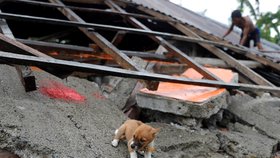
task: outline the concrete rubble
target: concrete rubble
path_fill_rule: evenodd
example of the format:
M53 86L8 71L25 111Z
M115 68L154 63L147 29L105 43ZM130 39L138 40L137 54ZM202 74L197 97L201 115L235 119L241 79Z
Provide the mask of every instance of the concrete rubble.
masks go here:
M138 105L142 108L161 111L161 112L170 113L181 116L197 118L207 118L216 113L222 108L226 108L226 99L228 94L224 93L215 98L203 103L198 103L183 101L181 100L164 97L158 96L152 96L147 94L141 93L139 93L136 98L137 100Z
M195 102L178 99L164 96L160 95L152 95L148 93L142 91L138 93L136 98L138 106L145 109L155 110L160 111L165 113L169 113L177 115L182 116L200 119L204 118L208 118L212 115L216 113L222 108L226 108L227 106L227 99L229 95L226 91L218 95L211 97L206 100L202 102ZM235 83L238 82L238 74L234 72L231 82Z
M42 80L47 78L61 82L70 87L75 89L80 93L88 97L85 103L72 103L48 98L37 91L29 93L25 93L17 77L12 77L17 75L14 68L7 66L1 66L0 73L1 86L0 123L0 148L17 154L22 158L43 158L90 157L125 157L126 153L124 150L112 148L110 144L115 128L126 119L120 110L109 101L104 99L95 97L93 94L99 93L99 89L96 85L85 80L70 77L64 81L50 76L42 72L36 74L38 80Z
M16 70L9 66L1 65L0 74L1 72L0 82L1 86L0 95L1 102L0 107L0 149L17 154L20 158L71 158L106 157L111 158L128 157L127 149L125 143L121 143L117 148L112 147L110 143L115 129L127 119L117 104L112 100L105 98L97 84L81 79L69 77L65 80L59 79L40 71L35 73L38 83L42 80L48 79L60 82L69 87L74 89L87 98L84 103L80 103L70 102L56 99L52 99L42 94L39 90L31 93L25 93L16 75ZM237 118L236 123L228 122L226 129L218 126L210 129L202 128L202 119L190 117L194 115L178 116L173 114L156 111L147 111L147 109L141 109L147 114L146 118L142 117L144 121L148 121L152 126L161 128L159 133L155 142L157 150L152 157L181 158L201 157L214 158L253 158L257 157L262 158L266 157L269 158L277 155L279 151L278 145L280 128L279 121L280 99L267 96L255 98L245 95L228 96L228 98L225 98L223 103L225 108ZM212 116L220 112L218 109L210 115ZM152 112L157 112L157 115L152 115Z
M226 27L216 22L164 0L134 0L104 1L68 0L62 8L64 1L53 0L48 3L41 1L0 1L2 16L0 29L1 37L0 84L0 158L129 158L126 142L120 142L118 148L111 145L115 130L127 119L138 119L160 130L155 141L156 152L153 153L152 158L280 158L280 98L274 97L267 93L254 92L250 89L251 95L232 88L242 88L241 84L232 85L226 83L255 83L259 85L271 85L265 78L269 78L275 86L279 86L278 70L279 58L269 52L258 54L238 46L237 34L229 36L229 44L221 37ZM181 95L185 89L200 100L187 100L187 93L183 93L184 99L142 92L143 87L153 92L159 81L179 81L174 75L188 78L184 84L194 79L201 89L184 88L180 91L167 92ZM37 91L25 92L18 73L13 64L29 65L36 79ZM221 69L222 67L231 68L230 73L209 73L207 69ZM49 73L63 76L75 70L72 76L62 79L53 76ZM191 69L201 76L188 76L183 73ZM267 42L267 48L279 51L279 47ZM30 58L21 54L37 56L31 64ZM202 87L202 82L210 84L215 87ZM52 60L49 56L67 61ZM152 75L145 72L170 75ZM271 91L276 91L276 87L269 87ZM6 52L14 53L7 58ZM142 153L138 153L138 158L144 157ZM84 12L90 8L92 14ZM17 41L9 39L12 35ZM139 79L154 80L147 82ZM27 64L42 68L48 72ZM32 23L24 21L33 19ZM254 89L262 87L254 85ZM214 95L206 95L215 91ZM206 99L202 98L199 94L204 95ZM35 4L45 9L37 8ZM222 86L230 89L218 88ZM44 26L42 22L48 22ZM136 78L124 78L123 76Z

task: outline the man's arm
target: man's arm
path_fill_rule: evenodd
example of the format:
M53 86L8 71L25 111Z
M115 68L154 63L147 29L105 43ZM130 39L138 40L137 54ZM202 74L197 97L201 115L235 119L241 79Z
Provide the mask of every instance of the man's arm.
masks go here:
M249 33L250 27L249 25L245 25L245 26L243 30L243 34L242 39L241 39L239 44L241 45L245 45L244 44L247 39Z
M230 28L229 28L225 34L223 36L224 39L228 34L230 34L233 29L234 25L235 24L231 24Z

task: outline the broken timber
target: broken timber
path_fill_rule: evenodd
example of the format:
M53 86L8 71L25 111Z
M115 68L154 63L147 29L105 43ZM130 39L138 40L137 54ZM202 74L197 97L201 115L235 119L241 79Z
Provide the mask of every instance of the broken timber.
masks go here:
M47 42L30 40L22 39L15 39L18 41L31 47L35 48L40 51L46 53L53 51L66 51L64 52L71 54L69 55L74 54L78 52L83 54L84 53L86 54L94 52L93 48L88 47L78 46L66 44L62 44ZM168 58L161 54L156 54L153 52L143 52L135 51L119 50L128 56L130 57L134 56L139 57L144 59L155 60L164 61L177 62L178 60L174 58ZM194 57L193 59L198 63L202 65L212 67L210 66L225 68L231 68L232 66L221 60L212 58L208 58ZM237 61L245 65L250 68L254 68L263 67L263 65L258 62L253 61L249 60L239 60ZM175 66L171 64L171 66L173 66L174 67ZM168 65L165 66L168 67ZM180 64L175 64L178 65Z
M3 34L0 33L0 42L4 48L8 48L8 50L12 50L19 54L23 54L32 55L40 57L49 58L53 58L43 53L39 52L39 51L28 46L17 41L16 40L3 35ZM44 68L44 70L58 77L63 78L64 78L70 74L71 74L71 71L67 72L60 72L55 69Z
M154 37L150 36L153 40L157 42L167 49L169 51L175 53L175 57L176 56L182 61L186 63L191 67L193 68L201 74L206 78L208 79L221 81L220 79L210 72L205 69L200 65L198 64L192 59L184 53L182 52L178 49L162 38L160 37ZM151 31L151 30L136 19L131 17L129 17L128 20L131 24L146 31ZM106 0L105 3L109 6L116 9L117 10L122 13L126 13L126 12L110 0Z
M16 69L18 74L20 78L20 80L26 92L28 92L33 91L37 89L35 80L35 76L34 76L32 71L30 67L26 66L23 66L15 65L15 69ZM0 28L2 33L7 36L13 39L14 39L14 36L5 20L4 19L0 19Z
M228 64L244 75L245 75L256 84L263 85L274 86L274 85L260 75L256 73L245 65L239 62L235 59L229 55L225 52L218 48L210 45L207 45L203 43L199 43L201 46L205 48L213 54L215 55L226 62ZM192 31L185 26L186 25L178 24L174 24L170 23L170 25L174 27L183 33L191 37L202 39L202 38L193 31ZM170 17L166 16L154 11L148 9L143 7L138 7L138 9L154 16L169 19L173 19Z
M175 34L156 31L150 31L139 29L130 28L117 26L107 25L92 23L81 22L73 21L61 20L59 19L47 18L32 16L23 15L6 13L0 13L0 18L10 19L15 20L24 21L28 21L40 23L46 23L56 25L72 26L76 27L91 28L106 30L111 31L125 31L126 33L130 33L143 35L147 35L160 36L166 39L182 41L196 43L203 43L231 49L237 52L245 54L248 53L248 50L244 48L240 48L223 42L216 42L208 40L201 39L188 37L187 36ZM93 31L95 30L91 29L89 29ZM279 65L279 69L280 71L280 67Z
M207 80L192 80L187 78L179 77L168 76L168 75L155 74L147 72L143 72L128 70L117 68L113 68L105 66L75 62L62 60L52 59L47 59L45 58L32 56L15 54L6 52L0 51L0 62L23 65L29 65L47 67L53 67L58 69L69 70L80 72L86 72L97 73L107 75L123 77L139 79L149 80L178 83L195 85L213 87L231 89L237 89L247 91L259 91L276 92L280 92L280 88L276 87L263 86L255 85L242 84L226 83L217 81Z
M88 31L88 29L86 28L82 28L80 27L79 29L92 40L101 48L107 53L113 57L118 64L124 68L132 70L136 70L140 71L140 69L135 65L134 64L129 57L128 57L123 53L121 52L113 45L106 39L103 36L96 32ZM77 22L82 24L86 24L86 22L82 19L75 13L72 10L68 9L59 9L69 20ZM63 3L58 0L50 0L51 3L57 4L64 5Z
M259 62L267 66L269 66L279 71L280 71L280 69L279 64L269 61L268 59L257 56L256 55L251 53L251 50L250 50L246 48L242 48L245 49L245 53L243 49L241 52L238 53L241 53L248 57L249 58ZM87 0L66 0L64 1L73 2L78 2L88 4L104 4L104 0L89 1ZM218 41L222 43L226 42L223 40L217 40L220 39L220 38L212 36L209 38L209 36L208 35L204 36L205 35L205 32L202 31L196 28L194 29L199 30L199 32L198 34L206 39L212 39L214 41ZM117 2L123 5L125 5L127 4L132 6L144 8L144 7L138 5L132 2L123 0L118 0ZM125 14L119 13L120 15L134 17L138 17L133 15L128 15L132 13ZM166 18L162 18L163 22L165 20L168 22L174 22L168 20L173 20L175 19ZM186 24L178 20L177 19L174 23L187 25ZM235 46L235 50L241 50L240 48L236 47ZM199 34L201 33L204 34L204 35ZM21 1L25 1L27 0L23 0ZM143 17L144 19L146 18L144 17ZM160 20L162 19L157 19ZM247 54L250 53L252 54ZM147 9L146 7L145 9ZM150 8L149 10L151 10ZM139 15L141 15L140 13ZM154 16L153 18L155 18ZM159 18L158 16L157 18ZM278 52L279 54L279 51Z

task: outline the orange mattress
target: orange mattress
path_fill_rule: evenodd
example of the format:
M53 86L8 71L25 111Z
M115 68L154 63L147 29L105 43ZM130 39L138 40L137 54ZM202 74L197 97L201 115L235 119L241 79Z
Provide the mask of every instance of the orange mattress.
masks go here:
M151 91L145 88L141 90L141 92L149 94L151 94L168 97L182 100L187 101L200 103L206 101L219 95L226 91L226 89L222 88L218 88L199 86L187 84L183 84L164 82L160 82L158 89L159 90L153 91ZM216 68L206 68L206 69L220 78L225 82L229 83L233 80L234 74L231 70ZM180 75L180 77L184 77L192 79L202 79L203 76L196 71L194 69L190 68Z

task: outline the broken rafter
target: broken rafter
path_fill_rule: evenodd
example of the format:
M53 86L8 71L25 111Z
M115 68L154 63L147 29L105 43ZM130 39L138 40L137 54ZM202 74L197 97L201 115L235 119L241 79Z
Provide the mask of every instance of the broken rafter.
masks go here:
M31 54L36 56L48 58L53 58L49 56L34 49L26 45L19 42L14 39L8 37L0 33L0 42L4 45L1 47L5 47L3 46L10 48L16 49L16 51L22 54Z
M30 67L26 66L24 66L14 65L15 69L16 69L19 76L21 82L26 92L28 92L33 91L37 89L35 79L35 77ZM0 19L0 29L3 34L8 37L12 39L14 39L14 36L5 20L4 19Z
M208 71L200 65L195 62L194 60L178 49L168 42L162 38L157 36L156 37L152 36L150 36L153 40L160 44L164 47L170 52L171 52L182 61L186 63L191 67L193 68L205 77L205 78L213 80L217 80L219 81L220 79L210 72ZM146 31L151 31L151 30L139 21L136 19L132 17L129 17L127 20L133 25L138 28L142 29ZM109 6L116 9L117 10L122 13L126 13L126 11L121 8L112 1L110 0L106 0L105 3Z
M232 89L236 89L248 91L259 91L276 92L280 92L280 88L276 87L264 86L252 85L244 84L226 83L217 81L207 80L194 80L186 78L180 77L175 77L167 75L155 74L147 72L143 72L127 70L123 69L97 65L62 60L52 59L48 59L40 57L36 57L32 56L9 53L0 51L0 58L3 63L17 64L37 66L44 67L52 67L58 69L75 71L80 72L88 72L101 74L122 77L133 78L138 79L149 80L169 82L195 85L212 87Z
M87 47L77 46L65 44L62 44L47 42L38 41L21 39L17 39L17 42L18 41L29 46L37 49L41 51L42 52L46 53L54 51L62 51L70 54L78 54L76 53L86 54L94 52L93 48ZM130 57L134 56L146 59L152 60L167 61L174 62L178 62L178 60L173 58L168 58L163 55L159 54L155 54L154 52L143 52L135 51L119 50L128 56ZM211 66L215 67L230 68L232 67L225 62L221 60L212 58L206 58L194 57L193 59L198 63L202 65L211 67ZM239 60L237 61L245 65L250 68L255 68L262 67L262 64L259 63L254 61L246 60Z
M8 48L8 50L12 50L16 52L16 53L23 54L33 55L35 56L47 58L49 59L50 57L50 59L53 58L43 53L39 52L39 51L28 46L8 37L7 37L0 33L0 43L2 44L1 46L5 48ZM58 77L63 78L69 75L72 72L58 72L54 69L50 69L47 68L43 69L50 73Z
M251 80L255 83L261 85L265 85L274 86L274 85L260 75L256 73L248 67L234 58L232 57L222 50L216 47L209 45L207 45L203 43L199 43L199 44L210 52L226 62L226 63L232 67L233 67L238 71L244 75L245 75ZM171 23L169 24L183 33L191 37L202 39L202 38L193 31L189 29L184 25L180 24L173 24ZM172 19L171 17L166 16L154 11L148 9L144 7L138 7L138 9L154 16L163 18Z
M121 52L113 45L110 42L97 32L89 31L85 28L80 27L78 28L101 48L107 53L113 57L118 64L124 68L133 70L137 70L140 71L140 69L132 62L130 58L125 55L125 54ZM82 24L86 24L86 22L70 9L65 8L63 9L58 9L70 20L71 20L72 24L74 22ZM57 0L48 0L51 2L55 4L64 5L61 1Z
M87 54L95 52L95 51L93 48L64 44L55 43L39 41L30 40L22 39L17 39L17 41L18 41L29 46L37 49L45 53L50 53L54 51L62 51L68 53L70 54L68 55L75 54ZM134 56L146 59L153 60L168 61L172 62L176 62L179 60L175 59L168 58L163 55L154 54L153 52L143 52L135 51L119 50L123 53L130 57ZM99 53L103 53L101 52L96 52Z
M166 39L182 41L196 43L202 43L223 47L228 48L239 52L244 54L248 52L248 50L243 48L241 48L225 43L217 42L195 38L189 37L182 35L175 34L163 32L155 31L149 31L147 30L130 28L117 26L98 24L94 23L90 23L74 21L61 20L59 19L47 18L32 16L15 14L5 13L0 13L0 18L23 21L30 21L38 23L46 23L54 25L59 25L70 26L88 28L92 28L111 31L125 31L126 33L130 33L143 35L147 35L160 36ZM95 30L91 29L89 29L93 31ZM279 69L280 71L280 67L279 65Z

